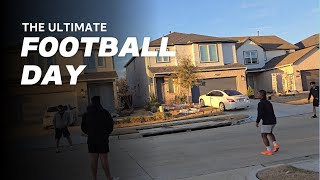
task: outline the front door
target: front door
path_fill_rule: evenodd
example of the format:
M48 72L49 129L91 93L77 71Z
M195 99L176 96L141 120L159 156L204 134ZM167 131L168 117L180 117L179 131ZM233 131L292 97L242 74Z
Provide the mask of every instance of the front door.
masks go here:
M156 87L157 93L156 91L157 95L157 98L158 102L163 103L163 90L164 78L156 78Z

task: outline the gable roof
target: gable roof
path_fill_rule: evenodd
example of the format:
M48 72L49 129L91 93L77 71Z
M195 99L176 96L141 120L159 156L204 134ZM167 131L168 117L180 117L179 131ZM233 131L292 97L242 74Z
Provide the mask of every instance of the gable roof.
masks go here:
M295 45L299 47L299 49L301 49L316 45L319 45L319 34L320 36L319 32L318 34L315 34L295 44Z
M190 34L175 32L169 34L164 36L164 37L168 37L168 45L183 45L197 43L215 42L219 42L234 43L237 41L226 38L223 38L211 36L195 34ZM150 46L152 47L156 46L160 46L162 37L150 42Z
M228 39L235 40L237 41L236 46L237 49L244 44L247 40L251 40L252 41L261 47L265 50L281 50L298 49L298 47L274 35L269 35L271 36L252 36L234 37L227 37Z
M313 46L293 52L289 54L286 54L281 56L275 57L266 63L266 65L261 69L271 69L273 68L282 66L295 63L297 61L305 55L311 51L315 48L317 48L317 46Z

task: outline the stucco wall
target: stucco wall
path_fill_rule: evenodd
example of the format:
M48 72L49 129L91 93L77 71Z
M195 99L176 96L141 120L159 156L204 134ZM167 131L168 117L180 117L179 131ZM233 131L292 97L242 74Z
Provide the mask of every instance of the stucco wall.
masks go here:
M266 60L268 61L275 57L280 56L286 54L286 50L275 50L271 51L267 51L265 52L266 54Z
M132 95L133 99L133 106L135 107L139 107L143 106L149 97L150 96L149 89L149 83L150 79L147 74L146 71L147 66L146 65L146 59L143 57L139 57L132 61L126 68L126 77L129 88L129 93Z
M310 70L319 69L320 67L320 60L319 62L320 56L319 49L317 48L307 54L295 63L294 63L293 67L293 71L295 75L295 84L296 88L298 91L302 91L303 90L302 86L301 75L301 71L306 70Z
M196 66L201 67L215 66L219 66L224 65L224 59L223 55L222 44L220 43L215 44L217 45L218 61L219 62L200 62L200 59L199 44L194 44L192 45L195 64ZM206 44L202 44L200 45L204 45Z
M264 50L259 46L253 42L249 40L247 40L244 44L237 49L237 57L238 63L243 64L244 64L249 68L247 69L262 68L265 64L266 60L266 56ZM245 64L244 61L244 51L257 51L258 55L258 64Z

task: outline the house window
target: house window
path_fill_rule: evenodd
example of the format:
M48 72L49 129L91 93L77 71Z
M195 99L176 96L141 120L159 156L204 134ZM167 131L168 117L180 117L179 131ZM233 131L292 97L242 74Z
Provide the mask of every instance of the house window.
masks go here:
M244 51L244 60L245 64L257 64L258 62L258 55L257 51Z
M212 45L201 45L199 46L200 54L200 62L218 62L218 58L217 47L215 44L210 44Z
M166 63L170 62L170 60L168 56L159 56L159 50L161 49L156 49L157 53L156 62L159 63Z
M173 79L171 78L170 77L168 82L169 88L169 93L174 93L174 90Z
M98 57L98 63L97 63L99 67L104 67L105 65L105 61L104 57Z
M96 67L96 62L95 61L96 57L95 59L95 54L93 50L91 53L91 56L89 57L84 57L84 64L86 64L90 70L91 69L92 69Z

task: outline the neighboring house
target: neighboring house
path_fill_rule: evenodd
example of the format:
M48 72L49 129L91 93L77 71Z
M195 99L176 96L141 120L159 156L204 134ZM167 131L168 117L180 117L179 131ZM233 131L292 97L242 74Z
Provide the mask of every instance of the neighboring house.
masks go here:
M54 56L50 58L44 58L35 53L30 53L27 58L21 58L19 50L11 50L9 57L11 65L7 66L14 68L8 71L10 71L9 77L11 82L11 86L10 88L13 93L12 97L15 103L11 107L19 110L16 115L19 121L27 123L42 123L42 118L47 107L53 106L69 104L76 107L79 115L85 112L87 106L90 102L91 97L96 95L100 96L103 107L112 112L114 112L117 103L116 86L117 74L114 67L113 57L98 57L98 46L94 46L91 57L83 57L84 47L80 46L79 50L75 56L68 58L64 58L58 53ZM60 65L60 69L63 83L63 85L56 85L50 84L46 86L40 85L38 84L30 86L21 86L20 83L23 66L25 64L36 64L42 68L42 78L50 65ZM69 85L70 77L65 65L74 65L76 69L81 64L86 64L87 66L83 73L79 75L77 85Z
M259 77L261 72L265 71L264 67L269 61L275 57L281 56L295 51L298 47L276 36L272 35L270 36L255 36L233 37L226 37L230 39L237 41L236 48L238 63L244 64L247 68L247 85L254 89L255 93L264 86L264 82Z
M261 69L265 69L264 70L259 77L258 81L263 82L259 88L265 89L268 91L285 92L291 90L296 90L300 92L309 90L309 83L313 81L319 82L319 58L320 60L319 51L319 34L316 34L294 44L300 48L294 52L273 58Z
M177 82L177 79L175 73L180 59L188 57L196 68L198 80L200 84L199 86L193 86L189 91L189 96L191 96L193 102L198 103L198 99L200 95L207 93L211 90L216 89L236 89L243 93L246 93L246 82L245 75L246 67L238 62L236 54L236 41L224 38L194 34L188 34L175 32L167 35L168 39L168 50L177 52L175 57L133 57L125 64L127 80L129 86L129 90L133 97L133 105L137 107L143 106L151 95L155 95L160 102L165 103L173 103L176 96L179 96L180 90L180 86ZM161 40L161 38L151 41L149 50L155 51L159 49Z

